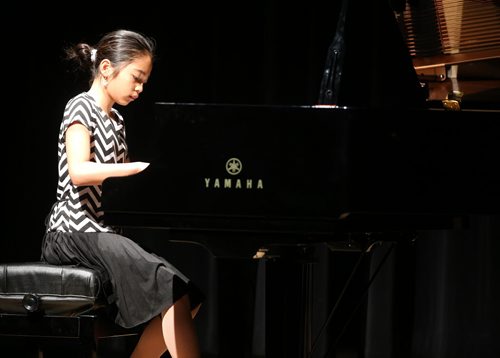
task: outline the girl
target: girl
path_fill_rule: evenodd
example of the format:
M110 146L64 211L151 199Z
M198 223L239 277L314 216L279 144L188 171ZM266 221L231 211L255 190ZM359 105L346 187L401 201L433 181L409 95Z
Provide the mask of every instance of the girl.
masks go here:
M119 234L111 227L105 225L101 208L102 182L109 177L134 175L146 169L149 163L129 161L125 133L124 120L120 113L113 107L115 103L125 106L139 97L152 71L155 46L154 40L139 33L127 30L119 30L104 35L95 47L82 43L66 50L67 57L81 68L91 70L91 89L75 96L67 102L60 128L58 147L58 174L57 198L47 218L47 228L42 247L42 260L52 264L75 264L95 269L100 274L106 297L110 305L115 308L115 323L126 328L146 324L131 357L160 357L167 349L173 358L193 358L201 356L193 320L204 297L198 288L177 269L163 258L145 251L135 242Z

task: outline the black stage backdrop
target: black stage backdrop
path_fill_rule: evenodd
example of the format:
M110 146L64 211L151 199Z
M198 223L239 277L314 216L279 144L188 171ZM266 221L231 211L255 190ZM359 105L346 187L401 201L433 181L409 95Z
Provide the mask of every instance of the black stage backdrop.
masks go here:
M66 100L84 88L66 69L61 59L63 46L79 41L95 42L103 33L119 28L134 29L155 37L158 43L158 58L152 77L139 101L121 109L126 117L131 153L140 159L143 130L152 118L152 106L154 101L299 105L316 103L328 47L333 38L340 1L317 1L296 4L274 0L241 3L211 2L196 3L144 1L128 5L117 3L81 3L77 6L19 3L15 10L4 8L11 25L4 24L3 71L5 75L3 128L4 230L0 244L0 261L7 262L37 260L44 229L44 219L55 197L57 176L56 165L58 127ZM357 275L323 334L319 335L359 256L357 252L331 251L325 244L314 247L312 341L318 342L313 357L411 357L440 358L499 357L500 315L500 265L496 259L500 251L499 218L491 216L473 216L469 228L421 233L413 244L391 248L389 244L377 246L361 265ZM146 247L172 260L207 292L207 301L197 321L204 357L259 357L265 353L264 310L265 278L284 271L290 274L279 286L288 302L294 302L297 269L294 264L214 257L202 247L171 243L159 233L134 232L132 237ZM385 263L367 294L365 285L380 261ZM278 301L272 310L284 312L294 320L294 309Z

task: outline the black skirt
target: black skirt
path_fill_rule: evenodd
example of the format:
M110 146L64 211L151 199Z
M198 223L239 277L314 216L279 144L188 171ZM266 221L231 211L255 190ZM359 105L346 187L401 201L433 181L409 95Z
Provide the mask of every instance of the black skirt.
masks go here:
M111 307L114 307L115 321L118 325L127 328L132 328L147 322L172 305L185 294L189 295L192 308L198 306L204 299L203 293L184 275L176 268L162 257L146 251L135 242L126 237L114 233L58 232L50 232L45 235L42 247L42 260L52 264L72 264L93 269L99 273L104 295Z

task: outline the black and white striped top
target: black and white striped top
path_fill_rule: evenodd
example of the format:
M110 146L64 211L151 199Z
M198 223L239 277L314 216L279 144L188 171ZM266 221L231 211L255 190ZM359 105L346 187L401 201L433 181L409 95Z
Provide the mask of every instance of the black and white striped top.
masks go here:
M57 189L57 199L48 218L47 231L82 232L113 232L112 228L103 224L103 213L101 205L102 185L82 186L77 187L71 183L68 170L65 137L66 131L70 125L76 122L80 123L87 127L91 135L90 142L91 160L100 163L116 163L125 162L128 154L127 149L124 123L123 118L116 109L112 109L114 118L110 118L95 102L87 92L83 92L69 100L66 106L60 128L58 144L58 169L59 179Z

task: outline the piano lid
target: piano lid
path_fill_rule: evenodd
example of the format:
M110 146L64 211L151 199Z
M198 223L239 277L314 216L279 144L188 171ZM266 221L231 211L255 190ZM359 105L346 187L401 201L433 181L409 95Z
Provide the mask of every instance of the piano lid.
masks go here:
M419 81L416 73L407 47L397 22L394 10L388 0L365 1L353 0L342 0L342 5L338 17L337 24L333 40L328 50L319 93L319 104L332 104L341 106L379 108L425 108L427 93Z

